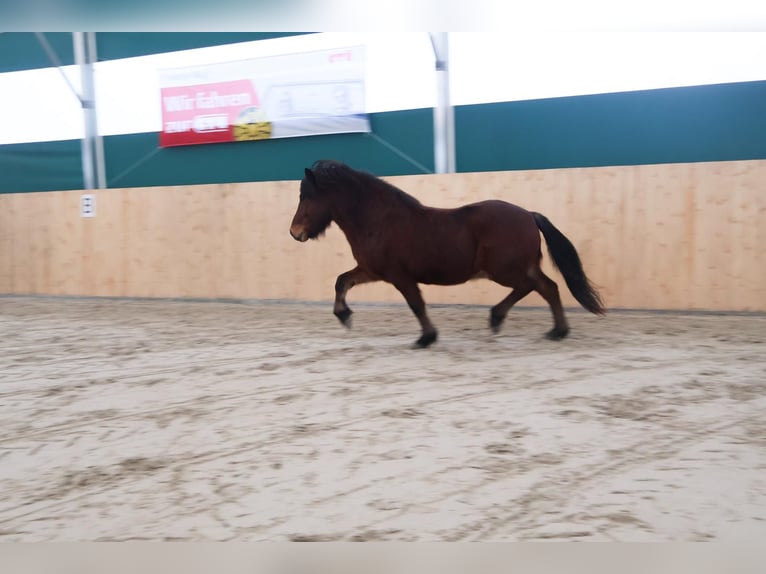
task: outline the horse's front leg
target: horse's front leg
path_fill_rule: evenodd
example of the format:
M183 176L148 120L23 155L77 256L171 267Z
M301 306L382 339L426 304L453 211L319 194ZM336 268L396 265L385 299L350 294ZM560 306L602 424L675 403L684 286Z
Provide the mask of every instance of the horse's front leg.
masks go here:
M336 296L333 311L335 315L346 328L351 326L351 319L352 312L346 302L346 296L348 292L353 286L374 281L376 280L367 272L357 267L338 276L336 281L335 288Z
M427 347L436 341L438 335L437 331L431 322L426 312L425 303L417 283L408 281L394 283L394 285L404 297L413 312L420 323L422 330L422 336L415 342L415 347L419 348L423 348Z

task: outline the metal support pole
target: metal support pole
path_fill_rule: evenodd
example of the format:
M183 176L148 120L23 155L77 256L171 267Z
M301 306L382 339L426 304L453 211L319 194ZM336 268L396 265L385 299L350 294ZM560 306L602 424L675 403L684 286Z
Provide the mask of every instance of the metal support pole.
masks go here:
M437 91L437 103L434 109L434 152L436 173L452 173L456 172L454 120L454 108L451 104L450 97L449 74L449 57L448 32L429 33L434 51Z
M82 74L80 99L83 112L84 122L85 127L83 139L81 141L81 149L83 180L85 189L91 190L95 188L95 171L92 150L92 141L89 123L85 111L90 103L90 99L85 93L85 88L86 84L85 77L86 61L84 33L80 32L73 32L73 43L75 62Z
M84 130L84 136L81 144L84 185L86 189L106 188L103 146L103 139L99 134L97 121L93 64L97 61L95 32L73 32L75 62L79 67L81 74L81 92L80 99L83 112Z
M94 139L96 175L96 179L99 189L106 189L106 179L103 140L98 128L94 73L94 65L98 62L97 53L96 32L86 32L87 49L89 58L88 75L93 105L91 116L92 126L91 130Z

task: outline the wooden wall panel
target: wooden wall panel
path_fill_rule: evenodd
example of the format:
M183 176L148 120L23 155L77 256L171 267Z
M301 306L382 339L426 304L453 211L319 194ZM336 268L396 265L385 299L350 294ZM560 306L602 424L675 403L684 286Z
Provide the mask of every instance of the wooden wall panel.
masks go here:
M14 207L9 195L9 201L0 202L0 293L10 293L14 291L13 286L13 277L14 279L12 254L13 248L13 238L15 233L14 214Z
M100 194L97 199L95 218L80 218L82 239L83 265L82 285L86 292L98 296L125 295L124 276L125 239L122 214L122 198L125 193L121 190L112 190L111 192ZM77 210L77 206L70 206L69 211Z
M40 293L70 295L83 293L86 286L83 277L88 248L83 239L83 229L86 223L84 219L79 217L81 192L64 192L49 194L36 194L51 207L49 214L50 238L51 242L49 263L52 270L48 284ZM28 195L16 195L17 203L27 203ZM17 284L16 292L27 292L28 290ZM19 264L17 260L13 268L18 269ZM112 238L103 238L108 242Z
M298 244L287 233L298 200L298 182L279 182L97 191L97 217L79 217L79 191L0 195L0 292L78 295L332 300L335 277L355 265L343 234L334 224L321 240ZM505 199L546 215L577 247L589 276L601 289L610 308L742 310L766 310L766 161L729 162L389 177L390 181L431 205L449 207L487 198ZM507 294L507 289L484 280L453 287L423 286L426 302L494 304ZM393 286L379 283L354 288L348 301L403 301ZM544 249L544 269L560 286L565 305L576 305ZM522 305L544 305L535 293L524 300Z
M741 301L753 302L756 306L766 298L766 182L766 174L744 164L740 166L715 165L705 178L699 178L697 188L697 198L694 234L694 263L691 267L694 282L699 288L694 292L696 306L709 305L715 308L725 308L741 305Z

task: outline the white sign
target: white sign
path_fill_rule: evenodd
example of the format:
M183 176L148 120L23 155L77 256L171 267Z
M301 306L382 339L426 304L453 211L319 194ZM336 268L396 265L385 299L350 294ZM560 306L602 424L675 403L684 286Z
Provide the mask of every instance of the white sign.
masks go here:
M160 95L163 123L160 139L161 147L337 133L362 132L372 131L365 109L365 52L363 46L353 47L223 63L212 65L162 71L160 75Z
M95 217L96 213L96 200L94 194L82 194L80 200L80 209L81 217Z

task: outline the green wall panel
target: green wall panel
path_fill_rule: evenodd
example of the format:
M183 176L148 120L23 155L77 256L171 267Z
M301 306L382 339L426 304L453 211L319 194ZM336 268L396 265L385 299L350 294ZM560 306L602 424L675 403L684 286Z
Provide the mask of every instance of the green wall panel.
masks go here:
M53 66L42 46L33 32L5 32L0 34L0 73L51 67ZM72 65L74 61L74 53L72 32L46 32L45 37L63 65Z
M52 142L0 145L0 193L8 193L38 191L51 191L75 189L83 189L80 139Z
M457 107L455 116L457 167L459 171L483 171L734 160L766 159L766 81L726 84L558 98Z

